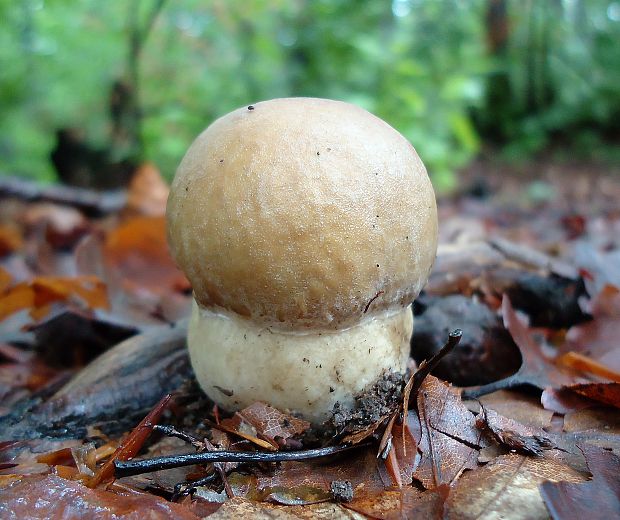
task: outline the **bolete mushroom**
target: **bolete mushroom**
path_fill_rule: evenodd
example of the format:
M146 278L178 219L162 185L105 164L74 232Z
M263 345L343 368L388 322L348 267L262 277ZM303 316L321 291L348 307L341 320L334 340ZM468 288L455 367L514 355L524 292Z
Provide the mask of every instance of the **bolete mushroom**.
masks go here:
M285 98L257 103L234 111L215 121L195 140L181 162L172 185L167 208L168 234L173 256L190 281L195 298L188 334L189 353L196 376L204 391L223 409L236 410L261 399L278 408L296 412L316 425L329 417L336 401L344 408L353 406L355 395L372 386L386 371L405 372L413 323L411 304L427 280L437 249L437 220L435 195L423 164L411 144L388 124L366 111L348 103L316 98Z

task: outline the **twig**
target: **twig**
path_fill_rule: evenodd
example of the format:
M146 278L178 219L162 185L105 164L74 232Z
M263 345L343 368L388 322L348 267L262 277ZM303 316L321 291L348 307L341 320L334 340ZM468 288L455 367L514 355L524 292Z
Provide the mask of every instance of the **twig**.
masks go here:
M181 431L170 425L155 425L153 429L167 436L174 437L178 438L192 445L199 450L205 450L205 444L201 440L194 436L190 434Z
M460 329L456 329L449 333L448 339L445 345L432 357L427 361L422 362L418 370L413 375L407 385L405 392L407 392L408 402L412 395L416 397L419 389L423 381L445 356L451 352L459 343L464 332Z
M474 387L466 388L462 390L461 397L464 399L475 399L499 390L509 389L521 386L534 386L529 383L520 379L517 373L506 378L483 385Z
M158 457L150 459L134 461L115 461L115 477L122 477L136 475L160 470L176 468L196 464L201 464L217 462L232 462L249 463L296 461L318 458L337 454L361 447L368 447L369 443L350 446L333 446L315 449L286 452L252 452L222 451L195 453Z

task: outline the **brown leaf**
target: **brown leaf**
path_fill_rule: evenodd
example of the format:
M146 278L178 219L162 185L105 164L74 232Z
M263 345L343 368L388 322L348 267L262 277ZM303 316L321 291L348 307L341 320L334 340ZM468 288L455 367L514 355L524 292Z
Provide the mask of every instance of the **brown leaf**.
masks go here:
M567 413L564 418L563 428L565 432L594 431L600 431L609 434L615 434L620 436L620 410L601 406L589 408Z
M15 252L21 250L23 246L23 241L20 232L16 226L8 224L0 225L0 258Z
M105 283L93 276L79 276L77 277L36 277L30 282L21 282L7 289L0 296L0 320L15 312L25 309L30 309L32 315L36 320L41 318L48 312L50 303L75 301L90 309L105 308L109 307Z
M107 235L104 243L103 254L107 265L123 278L125 285L132 290L139 291L147 290L155 294L165 294L172 291L185 290L189 288L189 284L183 274L176 266L169 254L166 236L166 225L164 216L156 217L136 217L128 220Z
M563 387L566 389L576 393L581 396L619 408L620 408L620 383L586 383L584 384L577 384Z
M553 519L568 519L601 518L608 519L620 517L620 458L610 452L588 444L580 446L593 479L587 482L543 482L540 487L542 497Z
M306 421L284 413L277 409L262 402L257 402L236 413L245 420L254 426L259 436L271 443L276 448L286 445L287 440L298 436L304 432L310 427L310 423Z
M254 468L252 475L233 473L229 476L229 482L235 495L257 500L267 499L281 501L285 500L289 503L311 503L322 497L326 499L331 496L331 481L350 481L353 488L353 504L359 493L372 494L379 494L391 485L390 477L386 474L383 462L376 457L376 449L368 447L341 456L319 461L284 462L277 465Z
M464 474L453 489L448 500L448 519L469 520L484 518L509 518L513 520L531 520L547 518L547 512L538 489L539 484L546 480L580 482L585 480L578 472L563 464L543 458L535 458L514 454L500 456L481 468Z
M477 397L498 390L524 385L532 385L542 390L548 387L557 387L583 381L579 373L557 366L553 357L545 353L542 347L532 336L527 326L520 320L506 295L503 296L502 307L504 324L512 336L522 355L522 364L517 373L505 379L497 381L478 387L472 387L465 390L462 394L467 397Z
M361 513L371 518L386 520L399 520L407 518L443 518L444 506L449 494L450 487L444 484L433 490L420 491L409 485L398 490L387 490L380 493L363 496L350 503L345 503L344 507Z
M501 390L484 396L480 398L480 402L486 407L494 410L505 417L512 419L524 425L539 428L548 428L551 424L553 412L544 408L536 397L520 392L509 390Z
M169 188L155 165L151 163L143 163L133 175L128 187L126 210L130 213L140 214L147 216L160 216L165 214Z
M541 402L545 409L560 414L565 414L574 411L590 407L595 405L595 402L589 399L582 397L575 393L563 388L556 389L552 388L546 388L541 395Z
M530 455L542 455L543 450L551 449L554 445L552 441L547 437L544 430L523 425L518 422L503 416L491 409L483 407L482 412L479 416L477 422L490 430L496 440L511 450Z
M459 394L445 383L429 375L424 381L418 394L418 413L420 418L421 436L419 447L421 459L413 477L418 480L428 489L433 489L443 484L450 484L456 480L465 469L475 468L479 449L481 445L481 432L476 428L474 416L461 402Z
M567 342L563 349L565 351L575 351L589 356L595 359L600 359L611 351L618 349L618 344L620 336L620 289L612 285L607 285L592 299L590 311L594 318L592 321L572 327L567 333L566 338ZM612 370L620 371L620 357L615 365L607 363Z
M195 520L199 518L184 507L167 501L157 496L115 486L106 490L89 488L77 481L69 481L55 475L24 477L0 491L0 516L8 518L44 518L52 520L66 518L88 518L107 519L124 518L140 520L145 518L154 519L164 519L173 518Z
M246 519L253 520L363 520L362 516L345 509L342 505L325 503L301 506L287 506L259 503L239 497L226 502L214 513L206 517L210 520Z

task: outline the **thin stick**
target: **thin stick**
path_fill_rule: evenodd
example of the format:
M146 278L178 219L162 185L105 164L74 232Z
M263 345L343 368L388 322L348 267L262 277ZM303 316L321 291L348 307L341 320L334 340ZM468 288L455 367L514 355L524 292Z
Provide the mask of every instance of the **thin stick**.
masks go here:
M239 462L243 463L256 462L272 462L297 461L318 458L337 454L361 447L368 447L368 443L351 446L334 446L316 449L285 452L252 452L220 451L184 454L134 461L115 461L115 476L120 478L149 472L186 466L196 464L201 464L217 462Z

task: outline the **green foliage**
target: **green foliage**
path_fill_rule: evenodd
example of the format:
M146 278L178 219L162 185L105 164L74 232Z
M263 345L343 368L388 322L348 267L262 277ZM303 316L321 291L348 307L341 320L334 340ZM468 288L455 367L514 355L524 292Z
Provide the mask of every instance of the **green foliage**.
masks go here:
M360 104L385 119L414 143L439 188L454 186L454 172L473 158L484 141L495 136L509 156L520 157L543 148L556 133L569 133L581 147L601 149L601 138L617 130L620 99L620 51L618 47L620 3L604 0L509 1L510 39L504 54L492 56L487 47L488 20L484 16L491 0L245 0L241 3L227 0L180 0L165 3L139 54L139 96L142 113L143 157L155 161L169 178L190 142L210 121L236 107L263 99L293 95L330 97ZM0 4L0 171L48 179L54 178L48 159L57 127L81 127L90 141L100 146L110 146L109 95L113 81L131 76L129 37L132 12L142 24L157 0L107 0L17 0ZM495 98L488 95L498 84L505 86Z

